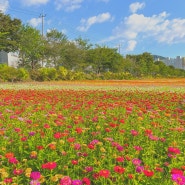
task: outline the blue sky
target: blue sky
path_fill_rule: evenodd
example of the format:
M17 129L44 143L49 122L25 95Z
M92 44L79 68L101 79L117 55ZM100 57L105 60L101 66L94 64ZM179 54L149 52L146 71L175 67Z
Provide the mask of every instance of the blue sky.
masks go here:
M185 56L185 13L184 9L185 5L185 0L147 0L143 1L125 0L0 0L0 10L6 14L10 14L12 18L17 18L21 19L23 23L31 25L40 30L42 30L42 20L40 15L46 15L44 19L44 33L52 29L56 29L61 32L62 32L71 40L79 37L80 36L84 39L88 39L90 43L94 44L105 45L114 48L119 48L119 50L122 55L131 54L142 54L143 52L147 52L158 55L175 58L177 56Z

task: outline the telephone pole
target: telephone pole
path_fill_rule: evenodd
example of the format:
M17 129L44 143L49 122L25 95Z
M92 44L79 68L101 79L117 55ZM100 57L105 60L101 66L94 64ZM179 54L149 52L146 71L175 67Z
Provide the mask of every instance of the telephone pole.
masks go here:
M46 14L42 14L44 13L40 14L40 16L39 16L42 20L42 38L44 35L44 17L46 17Z
M42 19L42 39L44 36L44 17L46 17L46 14L43 14L43 11L42 14L41 13L39 17ZM42 68L44 63L43 60L43 52L42 55L41 62Z

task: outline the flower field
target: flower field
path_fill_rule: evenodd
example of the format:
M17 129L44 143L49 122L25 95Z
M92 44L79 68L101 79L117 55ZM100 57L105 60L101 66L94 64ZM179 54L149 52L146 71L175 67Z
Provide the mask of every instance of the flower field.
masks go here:
M185 91L184 87L180 86L180 90L176 89L169 91L166 87L151 89L147 87L141 88L124 88L120 89L112 88L101 88L97 86L94 88L64 87L59 88L60 84L54 85L47 88L48 84L30 86L22 85L8 85L0 86L0 184L25 185L83 185L185 185Z

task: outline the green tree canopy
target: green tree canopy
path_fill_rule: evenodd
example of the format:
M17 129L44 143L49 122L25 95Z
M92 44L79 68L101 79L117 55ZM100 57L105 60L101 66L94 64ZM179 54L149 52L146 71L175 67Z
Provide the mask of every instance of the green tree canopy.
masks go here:
M39 67L41 65L44 49L44 41L39 31L32 27L28 25L23 25L21 31L20 48L19 46L20 51L19 56L21 59L20 63L19 65L26 68L30 69L34 69Z
M14 51L18 50L19 46L20 35L21 21L18 19L11 19L11 17L0 12L0 46L1 51L2 49L7 52Z

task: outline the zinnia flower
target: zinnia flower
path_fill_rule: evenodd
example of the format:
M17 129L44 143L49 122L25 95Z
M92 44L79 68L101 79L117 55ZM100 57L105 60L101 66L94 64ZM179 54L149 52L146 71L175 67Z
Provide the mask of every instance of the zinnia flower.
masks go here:
M143 170L143 171L145 175L145 176L150 177L152 177L154 174L154 172L149 170Z
M72 185L82 185L82 181L80 180L72 180Z
M125 172L125 168L124 168L120 166L115 166L114 169L115 172L121 174Z
M110 175L110 171L106 169L101 169L103 170L100 170L99 174L101 177L108 178Z
M32 171L34 172L31 172L30 177L32 180L38 180L39 179L41 175L40 172L36 171Z
M49 162L42 165L43 170L44 169L52 170L57 167L57 163L55 162Z
M141 164L141 160L136 158L132 160L132 162L135 166L139 166Z
M72 185L72 181L70 177L68 176L63 176L65 177L61 178L60 183L60 185Z
M179 185L185 185L185 176L178 174L172 174L172 180L174 181Z

